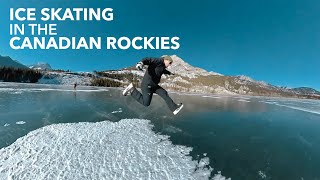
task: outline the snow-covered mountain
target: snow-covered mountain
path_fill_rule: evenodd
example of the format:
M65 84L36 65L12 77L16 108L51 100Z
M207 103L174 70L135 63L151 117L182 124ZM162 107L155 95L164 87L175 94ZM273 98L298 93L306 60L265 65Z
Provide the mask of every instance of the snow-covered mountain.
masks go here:
M32 69L39 70L43 71L52 70L51 66L47 63L42 62L38 62L38 63L33 65L29 65L29 68Z
M172 58L174 63L167 69L170 71L178 75L185 77L192 78L196 78L200 76L218 75L220 76L223 75L215 72L209 72L203 69L196 67L192 66L186 62L184 61L179 57L175 55L172 55L171 58Z
M27 69L29 68L25 66L19 62L10 58L9 56L1 56L0 54L0 67L10 67L23 69Z
M297 88L293 88L292 90L296 92L298 94L306 94L315 95L319 95L320 97L320 92L312 88L306 87L301 87Z

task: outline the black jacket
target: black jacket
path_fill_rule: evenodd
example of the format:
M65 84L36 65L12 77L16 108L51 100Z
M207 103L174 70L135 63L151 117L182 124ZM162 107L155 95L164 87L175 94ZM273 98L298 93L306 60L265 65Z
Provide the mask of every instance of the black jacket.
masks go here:
M157 85L160 81L162 74L166 74L170 75L171 73L170 71L166 70L166 68L164 62L164 58L153 58L147 57L140 60L142 61L144 65L148 65L147 71L146 71L143 79L142 84L149 85L154 86L152 85Z

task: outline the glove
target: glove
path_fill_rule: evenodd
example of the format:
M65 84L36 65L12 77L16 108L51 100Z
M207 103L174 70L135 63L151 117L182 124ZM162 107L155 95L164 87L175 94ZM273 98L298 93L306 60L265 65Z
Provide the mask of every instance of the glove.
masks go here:
M138 62L136 65L136 67L137 69L142 71L144 66L143 62Z

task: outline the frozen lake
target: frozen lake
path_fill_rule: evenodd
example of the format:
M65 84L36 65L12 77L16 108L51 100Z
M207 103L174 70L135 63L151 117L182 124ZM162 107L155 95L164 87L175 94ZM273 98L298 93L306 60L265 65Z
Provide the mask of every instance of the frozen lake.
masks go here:
M320 153L320 101L275 98L205 95L192 95L170 94L176 102L183 102L185 107L177 116L173 116L164 103L158 96L154 96L150 107L143 107L130 97L122 97L120 89L89 87L79 87L75 92L71 86L38 85L7 83L0 83L0 162L0 178L9 176L31 179L55 178L66 179L73 177L84 179L93 179L128 178L137 179L141 178L162 179L208 179L211 173L211 178L220 171L223 176L235 179L320 179ZM218 175L216 179L225 179ZM21 157L25 160L20 162Z

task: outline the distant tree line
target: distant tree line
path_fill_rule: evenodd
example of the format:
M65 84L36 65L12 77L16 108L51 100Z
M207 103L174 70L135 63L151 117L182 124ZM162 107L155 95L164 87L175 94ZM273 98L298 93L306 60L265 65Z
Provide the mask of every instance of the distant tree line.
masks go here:
M4 81L5 82L21 82L36 83L42 76L42 74L38 71L33 70L29 69L24 69L8 67L0 67L0 80Z
M53 69L55 70L51 70L49 71L56 72L72 72L68 69L69 70L57 69Z
M131 73L126 73L120 74L114 73L102 72L98 72L96 71L95 73L100 76L103 77L112 78L110 79L124 80L128 80L133 79L133 76L135 76Z
M128 82L133 83L135 87L138 87L139 85L139 80L138 76L132 73L112 73L95 71L93 72L101 77L99 78L94 78L92 81L92 85L95 86L115 87L120 87L128 85L126 84L128 83L124 83L125 81Z
M91 81L91 85L93 86L97 86L112 87L120 87L122 84L120 82L112 80L105 78L95 78Z

